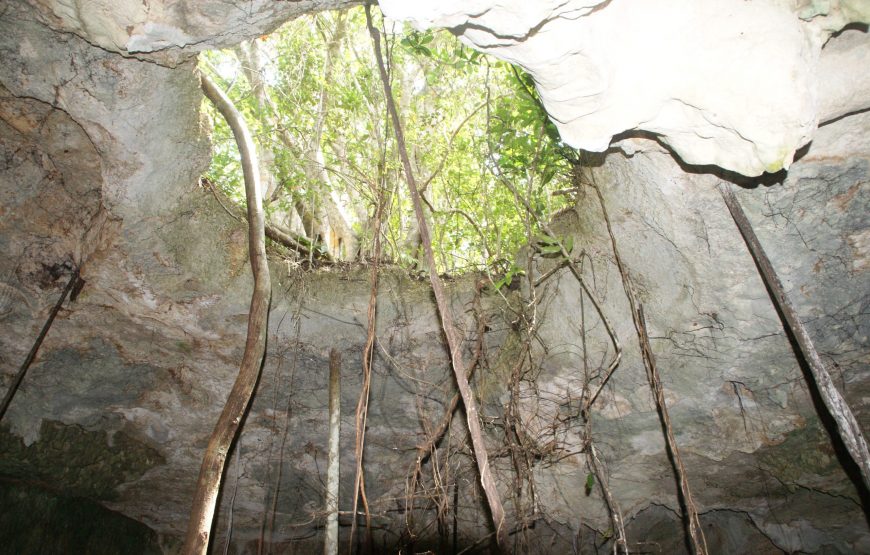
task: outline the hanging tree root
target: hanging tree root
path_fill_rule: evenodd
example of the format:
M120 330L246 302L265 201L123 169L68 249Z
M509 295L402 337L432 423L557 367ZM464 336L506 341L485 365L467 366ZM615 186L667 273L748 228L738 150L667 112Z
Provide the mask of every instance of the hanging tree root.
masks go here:
M521 195L514 185L505 179L501 179L502 183L509 189L514 197L523 205L527 212L533 217L544 232L555 240L559 248L563 263L567 266L580 284L582 289L590 299L604 326L614 346L615 353L595 393L591 395L588 405L593 404L611 377L621 361L622 349L620 342L613 326L603 309L602 303L577 267L566 248L547 224L539 218L526 198ZM559 266L538 279L534 284L536 286L555 273Z
M227 455L250 403L265 351L268 312L271 293L271 285L265 250L264 216L262 206L262 195L255 146L243 119L226 95L200 72L201 83L204 93L226 119L233 132L241 155L247 203L249 253L254 280L245 348L238 375L209 440L202 462L183 551L184 555L205 554L208 548L210 532Z
M689 534L693 550L696 555L707 555L706 542L691 492L682 459L676 442L663 393L661 382L649 340L642 305L637 303L632 282L620 255L602 193L593 179L589 184L595 192L602 211L615 259L622 281L640 344L642 359L645 366L665 433L667 446L674 462L674 468L682 497L686 508Z
M0 407L0 420L1 422L23 379L34 359L64 302L67 297L80 280L79 268L75 268L59 299L51 311L46 321L25 360L22 364L9 387ZM75 294L73 294L73 301L75 298Z
M415 484L421 472L421 466L425 463L448 429L458 405L460 396L457 392L452 397L437 426L427 437L425 441L417 446L417 451L414 468L411 474L411 483ZM481 361L484 344L484 336L486 328L486 319L480 308L480 297L483 284L479 282L476 287L474 302L477 323L475 348L468 366L468 379L470 380ZM413 496L414 492L412 488L410 495Z
M666 433L667 445L673 459L679 485L688 517L689 532L694 554L699 555L707 555L707 549L706 542L700 522L696 506L693 499L680 452L677 445L664 396L661 381L649 341L642 305L638 304L635 312L641 346L642 357L647 370L650 383L653 390L656 403L661 420Z
M363 381L355 414L355 458L356 462L351 532L349 540L349 552L352 553L356 532L358 503L362 501L364 510L366 527L366 544L368 552L372 551L371 517L365 487L363 461L373 359L376 333L377 299L379 283L379 266L382 248L381 239L381 226L385 205L385 196L381 188L377 193L377 204L375 214L373 246L374 258L370 267L370 281L371 285L367 315L367 338L363 355Z
M587 438L589 442L587 453L587 460L591 470L598 482L606 503L614 530L615 539L614 548L614 553L619 553L627 555L629 552L623 517L620 509L610 489L608 476L604 465L599 458L597 450L594 445L590 434Z
M406 524L409 534L413 534L411 520L409 516L415 507L418 484L425 491L423 476L423 466L427 461L431 461L433 480L436 484L444 479L439 479L438 449L442 440L449 432L453 417L459 405L460 396L458 392L452 396L434 430L424 418L423 423L425 438L417 447L415 460L406 480L405 508L406 514ZM475 294L472 302L473 306L472 310L477 321L475 345L468 367L468 380L472 378L477 367L481 365L484 358L484 343L487 321L481 306L481 293L486 281L480 279L475 285ZM444 494L439 498L426 495L428 499L435 503L438 509L437 515L440 530L445 524L449 502ZM454 545L458 534L458 476L453 482L453 504L452 508ZM449 436L448 438L448 456L449 454Z
M852 458L859 468L864 485L870 490L870 454L866 440L856 419L848 404L834 384L817 351L812 340L785 291L783 286L757 238L751 225L734 193L723 182L719 190L756 264L760 274L769 292L771 300L781 316L785 327L794 338L802 357L806 363L825 406L836 423L839 435Z
M406 480L405 508L408 533L413 535L413 527L410 515L418 499L417 490L419 485L426 494L425 498L436 504L439 529L446 528L446 515L451 506L444 491L444 483L450 481L439 470L438 451L442 440L447 436L447 452L449 457L450 429L454 415L459 406L460 396L458 392L452 396L436 426L432 428L427 421L423 419L425 438L417 447L415 460ZM467 371L469 380L473 377L475 370L485 362L484 344L487 320L481 306L481 294L486 280L479 280L475 285L475 293L472 303L472 310L477 321L475 344ZM458 493L459 481L457 475L453 481L453 503L452 508L454 545L458 540ZM423 465L431 460L432 477L436 490L442 491L442 495L427 494L423 474Z
M600 458L593 439L592 418L591 406L595 399L590 394L590 377L586 334L587 326L585 312L585 305L582 294L580 300L580 307L581 341L584 383L581 398L580 415L585 421L584 431L585 435L584 440L585 450L587 457L587 464L592 475L597 481L605 502L610 518L614 534L613 555L625 555L629 554L628 542L621 510L612 492L606 467ZM592 486L587 476L586 494L590 495ZM583 269L583 254L581 254L580 263L581 274Z
M291 415L293 396L288 394L287 403L283 412L284 422L278 454L277 470L273 489L271 493L271 503L269 503L269 492L264 497L264 507L257 544L257 555L263 555L267 536L270 545L273 541L273 534L278 502L280 485L282 478L286 443L291 423ZM300 316L303 308L304 282L298 297L297 307L294 312L295 327L295 337L292 349L292 359L287 390L292 391L296 371L298 363L301 328ZM276 369L276 377L278 374L283 356L279 350L279 363ZM271 461L273 443L270 442L267 461ZM276 398L273 406L277 406L277 398ZM269 509L264 509L268 505Z
M550 227L538 217L526 198L522 196L511 182L502 178L502 182L511 192L516 200L521 203L545 233L556 241L562 257L561 263L531 283L532 289L536 288L566 265L580 285L582 290L590 299L609 336L614 347L614 355L594 393L588 392L588 371L584 360L585 376L584 397L581 410L587 421L587 451L590 468L597 478L607 504L616 538L614 547L617 552L627 553L628 545L623 519L618 505L612 495L603 465L598 459L592 443L591 424L591 408L621 362L622 354L622 347L614 328L603 309L603 305L588 283L565 247ZM622 266L617 253L617 263L622 272ZM584 338L584 357L586 352ZM605 215L610 231L609 221Z
M374 50L384 90L387 107L393 126L399 152L407 181L429 270L430 281L451 357L454 374L465 409L468 429L481 482L496 531L495 536L497 546L503 551L506 547L506 532L504 524L505 512L489 465L488 454L481 429L477 405L469 384L461 351L461 339L458 334L443 286L437 273L428 226L424 217L420 197L410 162L404 136L380 48L380 40L378 32L372 25L370 7L367 3L366 8L367 25L373 42Z

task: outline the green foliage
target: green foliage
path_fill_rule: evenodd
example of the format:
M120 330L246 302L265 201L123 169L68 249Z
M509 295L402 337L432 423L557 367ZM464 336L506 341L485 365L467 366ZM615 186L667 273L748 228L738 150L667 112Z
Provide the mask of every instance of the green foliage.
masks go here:
M203 107L213 124L212 140L213 146L212 160L207 175L211 182L217 184L224 193L237 203L244 205L245 201L243 177L239 153L232 134L229 128L213 106L209 103L204 103Z
M519 248L530 242L537 231L535 221L504 184L507 179L524 194L538 217L545 221L566 205L565 197L553 197L552 191L569 186L567 150L542 108L529 76L463 45L447 32L402 30L387 23L385 40L390 74L414 169L425 199L439 273L484 269L503 275L501 288L521 272L510 262ZM374 235L372 222L379 193L387 202L382 233L386 257L403 266L419 267L420 254L412 208L382 96L382 90L361 8L346 11L343 24L335 12L295 19L259 43L266 60L253 70L262 83L262 91L249 81L240 50L203 53L201 66L212 74L245 116L260 147L272 153L269 171L282 188L266 212L277 215L305 205L313 214L328 195L341 201L361 242L361 252L365 255ZM214 127L215 154L207 176L237 202L244 202L240 164L232 137L222 119L205 106ZM312 171L315 143L327 175ZM322 121L322 134L317 136L318 121ZM270 102L263 105L263 89Z
M561 239L543 234L535 236L534 248L543 256L549 258L556 258L563 257L563 248L565 253L570 254L573 250L573 237L569 235Z
M411 52L419 56L433 57L433 53L426 45L431 43L434 39L433 31L432 29L422 32L414 32L408 33L405 37L401 39L400 44Z
M511 264L510 268L505 272L504 276L493 283L493 289L497 291L501 290L502 288L511 286L514 278L520 276L525 275L525 271L514 264Z

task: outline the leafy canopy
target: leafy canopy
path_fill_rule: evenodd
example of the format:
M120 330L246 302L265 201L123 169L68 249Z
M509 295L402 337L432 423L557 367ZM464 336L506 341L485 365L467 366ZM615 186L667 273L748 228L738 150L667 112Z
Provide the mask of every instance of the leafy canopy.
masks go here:
M345 218L358 240L360 257L367 257L374 232L382 234L386 258L412 269L420 267L419 239L361 8L298 18L267 37L232 50L205 52L200 66L217 80L245 117L261 150L263 169L276 183L276 191L267 199L269 216L289 222L287 214L295 211L301 220L323 218L331 205ZM526 212L525 203L545 222L568 203L566 196L552 193L570 187L570 154L540 104L529 75L467 47L446 31L413 31L388 21L378 20L385 33L386 56L414 170L421 187L430 223L439 272L459 273L478 269L515 276L514 254L538 233L534 219ZM214 155L207 177L238 204L245 199L238 153L227 125L207 104L203 107L213 125ZM374 229L373 217L378 198L385 200L386 212L381 229ZM519 202L505 183L511 183L527 202ZM316 238L302 226L299 232Z

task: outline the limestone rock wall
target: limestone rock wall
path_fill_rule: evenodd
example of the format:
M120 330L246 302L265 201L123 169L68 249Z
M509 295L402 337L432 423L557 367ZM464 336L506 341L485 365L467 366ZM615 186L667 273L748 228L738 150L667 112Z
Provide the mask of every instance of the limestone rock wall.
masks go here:
M851 552L867 551L870 539L858 489L842 469L842 450L832 445L793 350L749 254L715 186L724 182L718 175L688 173L650 142L650 149L629 157L615 150L590 171L603 193L620 253L643 304L674 427L697 501L713 529L721 525L722 510L743 514L781 550ZM820 128L808 152L775 181L733 186L828 366L864 428L870 427L867 403L870 383L867 309L870 298L862 239L868 230L870 147L866 132L870 118L863 113ZM576 211L563 215L558 231L574 235L587 278L601 299L625 349L623 360L592 412L594 437L609 460L613 493L628 515L641 515L655 504L677 509L676 491L625 296L597 197L589 187L580 190ZM593 376L599 374L614 351L588 298L582 306L579 283L563 269L540 288L546 313L541 313L544 369L534 387L540 392L527 410L531 416L541 411L540 398L580 399L584 364L581 331L585 329L588 366ZM568 522L576 514L589 514L598 500L555 495L561 491L583 491L586 469L557 465L539 471L542 491L546 483L552 495L544 503ZM553 264L542 262L542 273Z
M351 0L301 0L289 1L255 0L238 6L217 0L154 1L124 0L119 2L110 0L27 0L38 21L60 32L74 34L103 49L124 54L137 55L143 58L171 62L190 57L190 52L236 45L246 39L270 32L286 21L300 15L326 9L337 9L357 3Z

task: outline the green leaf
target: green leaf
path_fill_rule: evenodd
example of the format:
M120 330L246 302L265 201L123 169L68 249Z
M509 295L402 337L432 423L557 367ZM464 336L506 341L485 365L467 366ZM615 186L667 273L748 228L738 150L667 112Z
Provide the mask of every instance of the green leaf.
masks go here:
M492 287L509 287L523 272L512 264L511 257L529 242L527 224L532 223L532 234L540 233L533 219L501 181L520 183L530 179L535 185L528 200L536 217L546 221L571 201L566 195L552 197L552 191L569 186L567 152L552 123L541 133L546 118L530 76L494 59L483 64L485 55L458 42L450 33L439 31L414 32L409 29L393 38L400 46L389 51L397 85L396 92L409 143L426 146L418 151L420 167L443 167L431 181L427 194L439 210L463 212L462 216L441 218L432 233L438 273L485 269L494 275ZM254 73L271 77L261 83L272 102L261 107L252 85L238 70L241 62L233 51L209 51L201 57L230 77L230 67L239 75L219 81L247 121L258 145L275 153L266 170L286 189L265 211L275 216L302 207L318 214L327 195L337 195L358 206L373 204L372 183L396 192L406 189L398 160L393 154L379 161L376 152L394 152L393 137L383 129L380 75L371 59L353 55L371 44L362 14L348 12L344 37L333 57L328 54L329 37L338 19L309 15L292 21L265 39L276 54L272 65ZM243 178L235 141L224 119L205 103L204 108L214 126L214 156L207 175L236 203L244 205ZM384 233L393 239L383 253L406 268L418 266L413 257L401 255L412 231L413 207L405 194L389 195ZM310 145L324 89L328 94L321 146L329 180L306 177L306 145ZM372 242L372 213L359 212L358 220L349 222L367 251ZM559 238L542 236L531 242L538 256L560 259ZM326 64L334 63L329 80L324 81ZM562 243L570 250L570 242L566 237Z
M534 237L535 242L546 245L558 245L558 240L555 238L545 234L539 234Z
M516 276L521 276L525 275L525 271L521 268L515 265L512 265L510 269L508 270L507 275L511 277L512 278Z
M585 487L585 491L586 497L590 495L595 483L595 478L593 473L588 473L586 478Z
M545 168L541 178L541 185L543 186L548 184L554 177L556 173L556 167L548 167Z
M540 252L545 255L550 254L560 254L562 249L559 245L546 245L539 247Z

